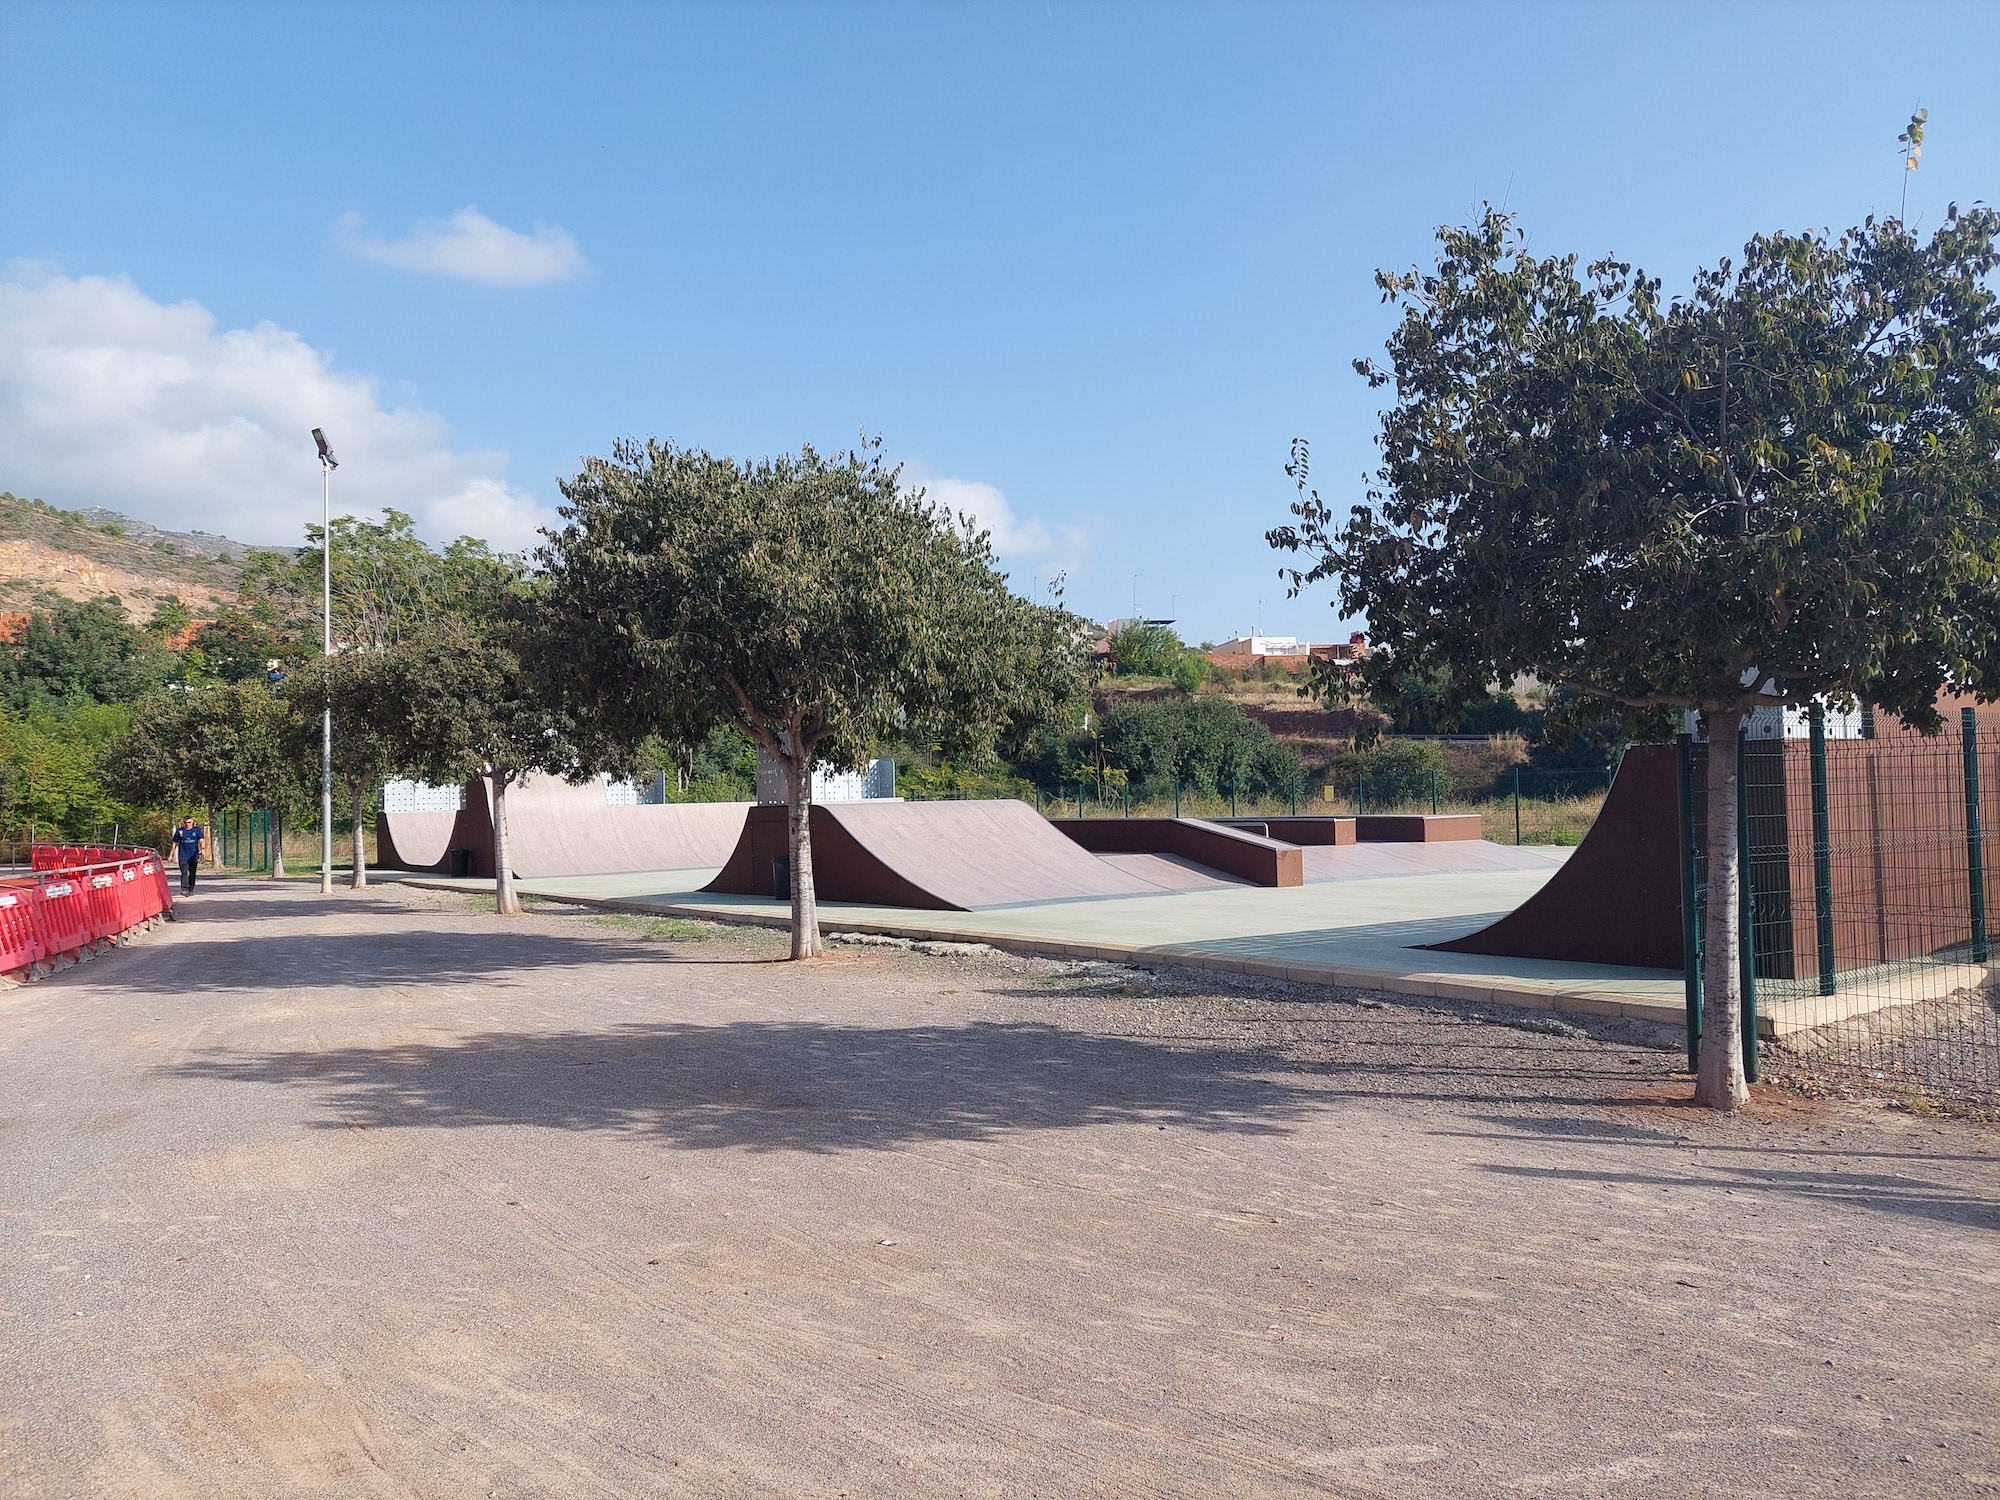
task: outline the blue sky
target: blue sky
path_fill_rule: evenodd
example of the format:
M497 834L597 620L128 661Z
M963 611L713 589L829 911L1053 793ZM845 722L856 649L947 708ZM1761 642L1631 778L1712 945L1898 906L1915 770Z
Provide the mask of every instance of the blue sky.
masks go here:
M401 505L437 537L469 529L518 545L560 500L555 481L620 436L651 434L738 455L848 442L863 425L944 495L987 515L1022 586L1063 567L1072 605L1100 619L1131 609L1177 615L1191 639L1264 629L1327 640L1337 628L1327 592L1288 604L1261 534L1285 516L1289 439L1310 437L1323 494L1358 496L1379 402L1349 370L1387 331L1371 272L1429 259L1434 228L1504 200L1543 252L1619 253L1676 282L1761 230L1847 223L1897 206L1896 135L1919 104L1932 119L1909 216L1933 225L1948 201L2000 198L2000 6L1677 5L961 6L44 5L10 0L0 19L0 487L265 541L292 541L319 501L306 426L326 425L341 453L340 508Z

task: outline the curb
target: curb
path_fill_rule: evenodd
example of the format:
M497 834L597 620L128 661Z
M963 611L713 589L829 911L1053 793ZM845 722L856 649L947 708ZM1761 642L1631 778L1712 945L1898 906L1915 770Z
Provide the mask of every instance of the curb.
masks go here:
M1136 965L1165 964L1288 981L1452 1001L1495 1004L1555 1013L1640 1020L1677 1027L1686 1025L1681 1003L1637 1000L1617 993L1563 985L1558 981L1492 979L1451 974L1369 969L1261 958L1242 958L1183 945L1136 946L1112 943L1091 944L953 929L938 929L910 923L834 918L821 914L821 930L950 943L979 943L1017 955L1103 961ZM665 902L524 892L540 900L635 915L667 916L728 924L790 929L790 913L763 914ZM408 880L399 882L420 888L464 893L462 887L432 881Z

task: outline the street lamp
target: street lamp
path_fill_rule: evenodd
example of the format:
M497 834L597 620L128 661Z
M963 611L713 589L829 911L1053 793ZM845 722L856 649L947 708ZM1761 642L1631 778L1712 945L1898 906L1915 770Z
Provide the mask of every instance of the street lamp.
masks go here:
M323 565L323 673L330 670L332 648L330 574L331 535L330 530L330 475L338 463L322 430L315 427L312 431L322 469L323 485L322 559ZM321 894L332 894L332 777L330 679L323 677L322 790L321 804L322 828Z

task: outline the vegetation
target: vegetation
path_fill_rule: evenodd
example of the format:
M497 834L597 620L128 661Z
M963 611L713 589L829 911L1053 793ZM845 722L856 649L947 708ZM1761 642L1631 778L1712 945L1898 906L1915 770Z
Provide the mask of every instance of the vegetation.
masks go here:
M119 795L134 804L204 810L204 825L213 827L215 809L239 804L273 810L273 877L283 876L281 814L304 799L306 785L298 753L300 730L289 704L262 684L253 681L214 684L154 695L135 712L128 732L106 747L100 759L105 782Z
M1184 692L1192 692L1213 675L1205 653L1188 647L1169 626L1135 623L1122 628L1110 641L1112 668L1118 676L1160 679L1170 682Z
M735 729L783 767L789 804L794 958L820 953L810 854L810 783L814 765L859 769L877 742L898 733L951 759L977 763L1053 719L1082 689L1081 621L1014 596L994 565L988 537L901 487L900 471L883 464L877 446L829 459L812 450L746 463L657 442L621 444L564 485L568 523L541 554L578 723L589 725L595 754L628 758L649 740L697 746L720 724Z
M1811 233L1760 237L1674 298L1629 264L1534 257L1506 215L1444 232L1434 272L1377 275L1385 298L1405 309L1384 367L1356 362L1373 387L1393 387L1377 484L1344 521L1307 486L1305 452L1295 449L1296 523L1271 532L1273 545L1309 554L1293 585L1337 579L1342 612L1366 617L1379 647L1364 675L1376 688L1399 673L1444 673L1449 711L1524 673L1657 733L1670 709L1699 710L1715 746L1732 745L1747 714L1760 706L1858 697L1930 727L1941 688L2000 696L2000 303L1991 287L2000 215L1953 209L1927 243L1897 220L1871 221L1834 239ZM1713 873L1703 979L1711 1021L1705 1029L1696 1098L1726 1110L1746 1096L1740 1036L1736 756L1709 756L1707 846Z

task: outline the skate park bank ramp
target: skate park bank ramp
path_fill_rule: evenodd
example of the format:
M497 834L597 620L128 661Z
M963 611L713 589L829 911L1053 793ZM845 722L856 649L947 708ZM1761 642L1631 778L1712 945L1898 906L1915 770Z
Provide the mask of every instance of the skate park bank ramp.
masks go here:
M511 861L515 875L522 879L713 868L723 865L739 841L750 802L610 805L601 780L574 786L558 777L535 776L510 789L506 798ZM463 806L455 812L383 812L378 825L378 863L387 868L492 879L496 871L490 785L484 778L467 782Z
M810 810L815 889L821 900L932 910L976 911L1024 904L1161 893L1163 886L1099 858L1064 835L1026 803L1014 800L905 802L881 801L814 804ZM789 861L788 811L783 805L751 807L734 850L707 892L782 898L786 885L778 873L778 861Z

